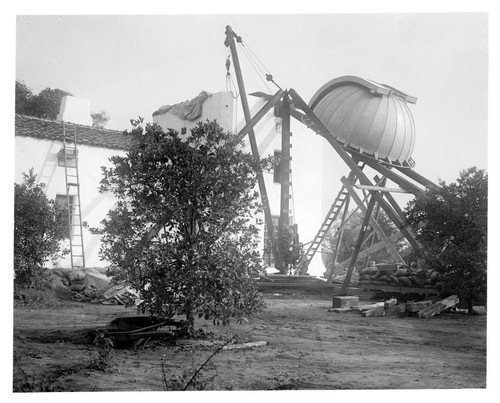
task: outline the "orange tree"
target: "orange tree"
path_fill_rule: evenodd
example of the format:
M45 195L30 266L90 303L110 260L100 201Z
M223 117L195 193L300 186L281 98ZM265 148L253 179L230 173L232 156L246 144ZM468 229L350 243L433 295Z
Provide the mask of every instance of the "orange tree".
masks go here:
M193 333L195 317L209 319L218 324L227 324L232 317L239 321L263 308L263 302L254 282L261 270L258 248L258 214L260 207L256 190L256 169L266 169L272 162L268 159L256 159L243 151L233 135L224 131L216 122L199 123L184 140L173 129L165 133L158 125L147 125L143 130L139 121L135 121L132 149L124 156L111 157L112 168L103 168L104 177L101 182L101 191L112 191L117 199L115 207L102 222L102 228L93 231L102 234L101 256L111 262L111 272L115 278L126 280L139 292L142 300L141 311L153 316L168 317L175 315L186 315L189 333Z
M448 292L456 294L467 303L470 313L474 303L480 299L485 300L486 289L487 259L487 224L488 180L487 173L483 170L473 167L461 172L459 177L455 183L448 184L441 182L441 188L437 190L430 190L410 201L406 209L407 217L423 247L417 253L417 257L428 267L440 272L446 280Z

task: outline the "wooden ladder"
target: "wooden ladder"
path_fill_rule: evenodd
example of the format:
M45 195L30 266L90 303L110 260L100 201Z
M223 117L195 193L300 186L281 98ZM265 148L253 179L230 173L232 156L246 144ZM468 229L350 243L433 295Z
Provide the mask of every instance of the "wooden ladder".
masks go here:
M66 195L68 212L69 234L70 245L71 265L72 269L76 267L85 267L85 262L83 236L83 227L81 211L80 196L80 186L78 164L78 152L76 138L76 125L65 122L63 123L64 159L66 190ZM72 188L76 188L76 194L71 192ZM81 264L75 264L79 259Z
M323 222L314 239L309 245L307 250L303 255L297 266L296 274L306 274L308 266L315 254L324 240L334 222L338 217L344 206L349 195L349 192L344 184L342 187L327 213ZM351 172L349 178L350 182L355 180L355 175ZM363 169L365 164L361 162L358 162L358 166Z

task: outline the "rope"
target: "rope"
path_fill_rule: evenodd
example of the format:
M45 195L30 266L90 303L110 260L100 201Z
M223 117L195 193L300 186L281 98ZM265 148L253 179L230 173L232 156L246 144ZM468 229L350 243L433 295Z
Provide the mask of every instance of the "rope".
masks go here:
M230 55L228 55L226 50L226 60L225 64L226 70L226 91L227 91L231 92L233 99L237 99L239 96L239 94L237 90L237 86L235 84L232 76L230 72L230 68L231 64L230 59ZM233 91L234 88L234 93Z

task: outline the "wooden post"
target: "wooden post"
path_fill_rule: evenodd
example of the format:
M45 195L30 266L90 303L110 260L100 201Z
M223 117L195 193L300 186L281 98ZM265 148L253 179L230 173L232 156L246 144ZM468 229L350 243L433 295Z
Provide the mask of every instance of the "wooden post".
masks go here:
M343 214L341 222L341 228L336 242L334 254L332 259L332 263L330 272L329 281L333 277L335 266L336 265L339 252L339 248L340 248L343 236L344 230L344 224L346 220L348 212L349 204L350 200L350 196L348 195L345 202Z
M290 120L290 107L288 94L286 90L282 100L281 117L282 121L281 140L281 163L280 182L281 186L280 195L280 213L278 227L278 234L277 239L279 245L284 246L283 241L285 232L290 224L290 175L291 171L290 156L291 143ZM276 268L281 271L285 264L283 255L284 251L278 246L277 251L280 256L281 266Z
M237 37L230 25L226 25L226 36L225 45L229 47L231 52L239 90L242 105L246 123L248 124L251 120L250 108L249 107L238 55L234 38ZM275 259L275 265L280 268L282 264L280 257L277 252L275 232L268 198L262 170L258 169L256 173L258 182L259 190L263 206L266 224L271 245L271 250ZM259 157L258 148L253 128L250 128L248 133L251 149L253 156L257 158Z
M351 259L351 261L343 284L342 288L345 289L349 286L352 275L353 270L360 250L363 243L364 236L366 232L367 227L370 221L371 215L376 201L372 194L369 202L365 216L363 220L362 224L355 246Z
M288 93L285 92L283 99L282 115L281 154L282 169L280 175L281 192L280 197L280 225L286 228L290 223L289 217L290 215L290 180L291 166L290 161L291 159L290 155L291 143L290 120L290 107Z

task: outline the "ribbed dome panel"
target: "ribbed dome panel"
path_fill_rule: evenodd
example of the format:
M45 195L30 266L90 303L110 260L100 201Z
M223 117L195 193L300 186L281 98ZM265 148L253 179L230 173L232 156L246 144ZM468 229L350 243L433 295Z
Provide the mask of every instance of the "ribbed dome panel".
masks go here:
M342 77L332 81L321 88L313 97L310 103L311 108L321 121L336 138L350 148L393 163L407 165L411 157L415 142L415 125L407 101L415 103L416 99L389 87L355 77Z

